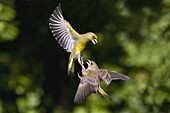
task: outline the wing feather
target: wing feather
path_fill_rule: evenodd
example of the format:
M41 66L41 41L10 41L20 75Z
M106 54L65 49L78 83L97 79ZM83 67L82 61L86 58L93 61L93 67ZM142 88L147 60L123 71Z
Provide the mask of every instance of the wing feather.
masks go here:
M77 40L76 39L71 33L71 29L72 30L74 29L70 28L70 23L68 26L68 23L64 18L62 14L61 5L60 3L53 12L53 13L50 18L49 21L49 26L53 35L63 49L64 49L68 52L72 52Z
M98 84L93 84L89 82L88 81L86 77L82 77L81 83L80 81L75 97L74 100L75 103L80 103L81 102L86 98L92 93L96 93L96 92L98 88Z
M101 73L100 78L104 81L106 85L109 85L112 80L118 80L118 79L123 80L127 80L131 79L127 76L117 72L105 69L100 71L103 73Z

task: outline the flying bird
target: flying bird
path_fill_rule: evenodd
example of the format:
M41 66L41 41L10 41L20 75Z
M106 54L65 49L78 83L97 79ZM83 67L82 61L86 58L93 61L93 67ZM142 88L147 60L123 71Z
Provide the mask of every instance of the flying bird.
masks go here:
M109 70L105 69L99 69L99 68L95 62L93 61L88 60L87 62L88 66L87 68L83 67L82 68L82 75L84 76L80 76L78 73L78 77L80 78L80 82L76 93L75 96L74 101L75 103L79 103L83 101L87 97L91 94L93 93L100 94L105 97L111 100L113 99L100 87L100 81L105 81L103 82L107 85L109 85L112 80L116 80L118 79L123 80L127 80L131 79L127 76L114 71Z
M80 34L76 31L73 28L69 22L64 19L61 8L61 4L59 4L53 12L49 20L49 28L50 28L53 35L60 45L65 51L70 53L70 55L68 63L68 75L70 75L74 74L74 61L77 60L82 67L83 65L83 61L81 53L84 49L86 46L87 42L92 41L94 45L97 43L97 35L92 32L88 32L84 34Z

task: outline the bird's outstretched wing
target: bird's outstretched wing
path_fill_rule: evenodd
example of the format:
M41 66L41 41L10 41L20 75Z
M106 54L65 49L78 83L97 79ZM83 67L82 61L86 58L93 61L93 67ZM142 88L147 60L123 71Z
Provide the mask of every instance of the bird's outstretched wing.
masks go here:
M71 26L64 18L62 14L61 5L62 4L59 4L54 11L49 20L49 26L51 30L53 35L63 49L64 49L68 52L72 52L73 49L76 43L77 38L78 36L76 35L79 35Z
M75 96L74 101L76 103L80 103L81 102L92 93L98 93L95 91L98 91L98 82L97 84L92 81L94 80L91 80L85 77L82 77L82 78L80 82Z
M112 80L117 80L118 79L123 80L127 80L131 79L127 76L117 72L105 69L100 69L101 72L100 79L102 79L106 85L109 85Z

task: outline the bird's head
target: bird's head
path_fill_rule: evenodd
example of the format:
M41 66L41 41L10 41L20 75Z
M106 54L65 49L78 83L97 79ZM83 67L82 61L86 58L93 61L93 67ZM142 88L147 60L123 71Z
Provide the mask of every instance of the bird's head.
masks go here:
M91 32L87 32L89 33L86 33L87 38L91 41L92 41L94 45L98 43L97 39L97 35Z
M86 62L88 65L88 66L95 65L97 64L93 61L89 60Z
M98 69L98 67L96 63L93 61L89 60L86 62L88 66L87 69L88 70L94 70Z

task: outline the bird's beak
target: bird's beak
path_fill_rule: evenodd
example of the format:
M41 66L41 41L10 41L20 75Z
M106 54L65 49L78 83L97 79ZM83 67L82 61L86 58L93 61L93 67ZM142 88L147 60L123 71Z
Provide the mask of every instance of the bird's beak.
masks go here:
M88 67L90 65L91 61L89 60L87 61Z
M92 42L94 45L98 43L97 39L93 39Z

